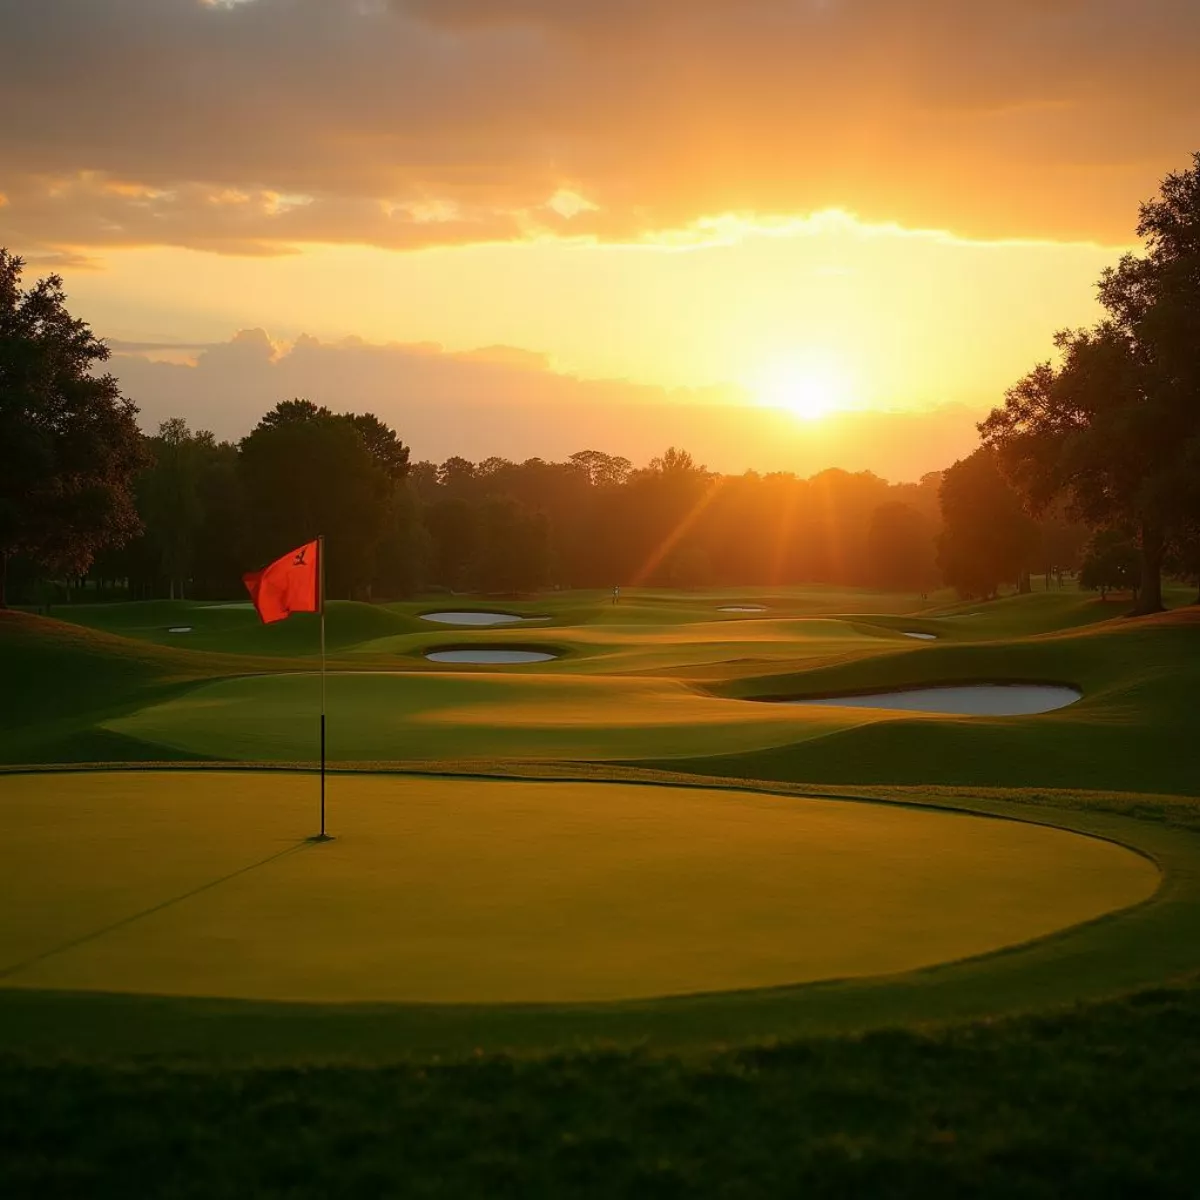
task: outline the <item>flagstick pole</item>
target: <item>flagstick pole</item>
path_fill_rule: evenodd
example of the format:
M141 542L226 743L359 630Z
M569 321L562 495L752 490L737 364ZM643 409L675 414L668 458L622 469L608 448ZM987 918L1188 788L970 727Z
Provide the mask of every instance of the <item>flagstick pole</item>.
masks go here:
M325 619L325 540L322 534L318 538L318 561L321 673L320 742L320 836L323 840L326 836L325 825L326 751L326 642Z

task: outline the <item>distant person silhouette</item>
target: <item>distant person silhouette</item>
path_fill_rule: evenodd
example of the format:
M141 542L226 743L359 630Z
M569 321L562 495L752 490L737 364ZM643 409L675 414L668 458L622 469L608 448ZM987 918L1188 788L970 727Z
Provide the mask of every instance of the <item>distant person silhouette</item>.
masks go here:
M616 605L618 601L620 592L619 585L614 585L612 592L612 604Z

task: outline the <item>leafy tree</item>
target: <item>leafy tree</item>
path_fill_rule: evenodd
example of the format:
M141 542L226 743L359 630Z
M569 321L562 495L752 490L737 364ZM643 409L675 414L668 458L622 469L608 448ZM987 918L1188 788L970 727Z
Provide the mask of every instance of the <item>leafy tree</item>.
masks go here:
M1147 244L1144 256L1127 255L1101 278L1099 296L1109 315L1091 330L1063 331L1055 341L1063 356L1060 366L1042 363L1007 393L1004 407L995 410L980 427L986 444L996 449L1033 511L1040 511L1059 495L1067 496L1070 512L1095 528L1126 526L1136 529L1141 556L1141 577L1135 614L1162 610L1161 574L1170 539L1195 515L1200 498L1191 464L1200 456L1200 301L1200 153L1190 170L1166 177L1158 198L1142 205L1137 231Z
M258 429L273 429L283 425L307 422L323 418L331 418L335 415L327 406L319 406L305 398L296 398L280 402L271 410L263 416L258 424Z
M880 587L915 591L923 589L936 575L933 538L925 518L912 505L893 500L880 505L873 512L867 534L868 561L873 582Z
M112 374L93 375L94 366L109 359L108 347L95 338L87 324L69 314L61 278L53 274L22 291L23 260L0 248L0 606L4 605L7 560L20 552L47 570L82 576L99 552L129 541L140 529L132 491L133 478L145 459L134 404L122 396Z
M1079 584L1081 589L1099 591L1103 601L1110 590L1126 589L1133 593L1139 588L1141 563L1139 547L1121 530L1101 530L1094 535L1087 548L1080 571Z
M139 483L143 499L141 507L147 537L157 556L161 570L168 580L171 599L184 596L185 583L190 578L194 564L196 536L203 519L199 490L204 452L215 445L212 433L202 432L193 435L184 419L171 418L161 424L157 436L148 441L153 461Z
M994 598L1003 582L1019 582L1025 573L1036 542L1036 529L1031 519L1023 512L1020 500L1001 473L994 453L984 447L945 471L940 489L944 528L938 542L938 560L945 581L966 597Z
M371 413L349 415L349 420L358 432L364 444L376 463L395 484L407 477L409 469L410 449L401 442L396 432Z
M250 548L250 517L239 465L239 448L232 443L218 443L205 449L198 487L202 517L195 535L195 553L193 565L193 594L209 598L229 597L242 594L241 576L255 557Z
M463 495L470 489L476 478L477 470L475 463L458 456L454 456L446 460L438 469L438 482L441 487L457 495Z
M424 581L430 550L430 538L421 520L415 496L406 485L394 486L387 507L386 520L377 553L377 568L374 582L379 594L390 598L410 595L418 590Z
M632 468L630 460L620 456L612 456L596 450L584 450L572 454L569 459L570 463L586 474L589 484L594 487L612 487L619 486L627 480Z
M480 511L480 533L477 586L491 593L509 593L535 590L545 585L549 558L548 523L542 514L529 511L517 501L507 497L492 497L485 502Z
M425 520L430 540L431 568L433 581L454 590L465 587L469 580L479 538L479 519L477 509L462 497L452 496L437 501L426 511Z
M376 550L384 533L391 482L373 457L353 423L319 408L295 419L277 420L277 414L288 405L281 405L264 419L240 445L239 473L248 503L248 516L256 560L266 561L296 544L325 534L328 554L327 585L330 594L353 595L367 592L374 574Z

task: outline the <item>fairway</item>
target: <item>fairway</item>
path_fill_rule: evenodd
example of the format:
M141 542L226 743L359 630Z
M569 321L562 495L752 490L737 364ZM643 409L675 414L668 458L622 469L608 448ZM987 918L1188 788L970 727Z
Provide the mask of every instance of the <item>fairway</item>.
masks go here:
M0 805L8 832L0 857L6 899L0 923L0 979L6 987L280 1000L470 1002L598 1001L760 987L906 971L1011 946L1140 902L1154 894L1160 874L1148 860L1112 843L1032 824L905 807L666 787L337 776L330 781L332 843L306 843L315 817L316 780L296 774L135 772L0 778Z

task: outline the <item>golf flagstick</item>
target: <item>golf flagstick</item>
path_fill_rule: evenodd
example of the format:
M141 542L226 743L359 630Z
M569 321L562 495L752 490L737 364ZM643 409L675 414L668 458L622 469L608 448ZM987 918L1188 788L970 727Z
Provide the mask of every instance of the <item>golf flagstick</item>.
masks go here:
M326 645L325 622L325 535L319 535L317 540L318 546L318 571L321 671L320 730L320 839L326 839L325 818L326 758Z

